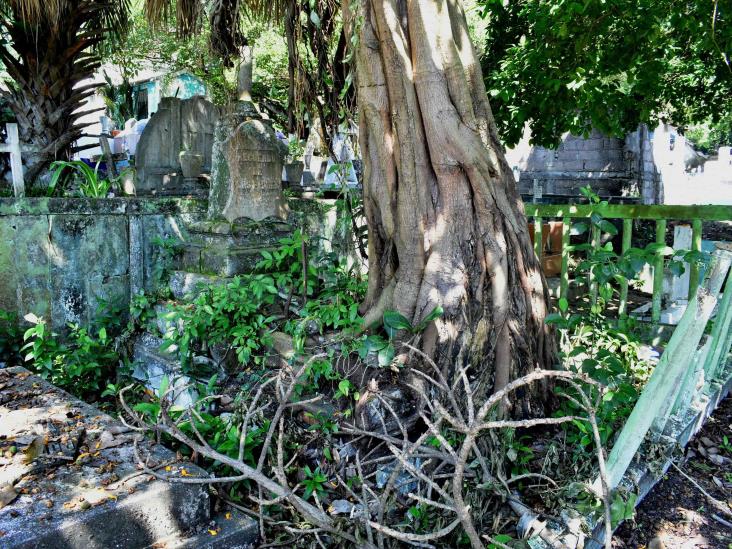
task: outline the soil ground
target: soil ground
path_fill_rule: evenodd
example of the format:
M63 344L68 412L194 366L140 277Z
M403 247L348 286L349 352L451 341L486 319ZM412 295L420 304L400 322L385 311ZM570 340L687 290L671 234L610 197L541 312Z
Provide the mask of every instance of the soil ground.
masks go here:
M713 514L732 524L732 517L716 506L708 499L687 479L672 466L664 478L652 491L637 509L635 520L622 524L614 536L614 547L621 548L675 549L706 548L732 549L732 528L714 519ZM697 436L688 445L683 459L679 464L680 468L710 494L720 502L727 511L732 511L732 397L727 397Z

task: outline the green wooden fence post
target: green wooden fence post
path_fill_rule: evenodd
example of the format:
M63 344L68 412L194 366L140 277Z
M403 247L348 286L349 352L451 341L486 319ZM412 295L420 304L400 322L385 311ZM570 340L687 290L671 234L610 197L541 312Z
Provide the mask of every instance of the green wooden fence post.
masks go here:
M664 269L664 255L659 251L654 263L653 274L652 314L651 316L654 326L660 322L662 298ZM664 219L659 219L656 223L656 243L660 245L665 245L665 235L668 222Z
M565 216L562 221L562 240L560 286L560 297L568 298L569 275L568 274L569 252L571 225L571 218Z
M543 231L542 223L543 221L541 217L534 217L534 248L536 255L539 260L541 267L542 253L542 229Z
M689 286L688 299L690 300L698 288L700 271L698 262L695 261L690 264ZM692 250L699 252L701 251L702 239L702 219L694 219L692 222Z
M690 302L666 349L650 377L611 451L607 463L608 488L613 489L617 487L651 426L656 419L668 406L673 404L676 391L692 361L709 318L716 302L716 297L711 295L705 290L700 290L696 297Z
M623 219L622 251L623 255L631 247L633 224L633 219ZM622 319L627 317L627 308L628 286L628 282L626 278L621 281L620 290L619 317Z
M597 304L598 290L598 285L595 279L592 269L589 274L590 284L590 295L591 303L593 306ZM598 249L600 245L600 239L601 233L599 227L593 224L591 230L591 245L594 252Z
M704 364L705 382L712 382L716 376L719 365L726 360L726 356L729 351L727 343L732 322L732 276L728 274L732 261L732 252L727 250L716 250L715 255L719 255L723 258L720 262L725 273L719 276L719 285L711 290L719 292L726 276L727 282L716 316L711 333L711 348Z
M697 350L691 365L686 374L679 388L675 402L669 414L681 414L693 402L694 398L698 393L697 389L700 379L703 374L703 367L711 347L711 338L707 337L703 343L701 348ZM669 417L666 417L663 424L658 425L659 430L665 427L665 423Z

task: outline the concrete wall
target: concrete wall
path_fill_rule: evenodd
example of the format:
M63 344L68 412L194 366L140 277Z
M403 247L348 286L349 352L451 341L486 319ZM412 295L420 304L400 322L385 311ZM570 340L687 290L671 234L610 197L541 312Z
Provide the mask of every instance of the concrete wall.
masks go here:
M16 312L21 316L31 312L50 320L55 330L63 330L68 322L87 324L93 317L101 301L128 301L131 294L140 290L153 291L156 280L156 267L161 267L160 246L155 243L156 238L185 238L185 223L203 216L206 202L187 199L106 199L28 198L24 199L0 199L0 308Z
M662 125L653 132L643 125L623 139L608 137L595 130L586 138L566 134L557 149L529 145L531 134L528 126L520 143L515 147L506 151L506 157L519 182L520 193L531 196L537 191L542 195L553 195L558 198L580 196L579 188L589 185L599 194L606 197L638 197L644 203L663 203L663 171L667 161L663 152L667 147L669 128Z
M0 199L0 309L17 312L20 318L31 312L50 321L54 331L63 332L68 323L88 324L94 319L100 304L106 301L128 305L130 296L140 291L153 292L168 284L164 272L179 267L175 259L160 245L160 238L183 242L190 239L187 227L206 218L207 200L175 198L114 198L110 199L42 198L11 199ZM333 251L356 262L355 248L343 228L338 226L334 200L300 196L289 198L292 228L301 228L325 251Z

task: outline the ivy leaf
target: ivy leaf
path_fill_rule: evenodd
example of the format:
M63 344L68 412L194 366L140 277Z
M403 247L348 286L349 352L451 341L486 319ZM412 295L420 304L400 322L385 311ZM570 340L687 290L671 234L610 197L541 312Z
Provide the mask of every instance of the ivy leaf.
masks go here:
M401 330L407 330L412 331L412 326L409 320L401 314L396 311L385 311L383 316L384 326L390 338L394 337L397 332Z
M386 367L390 365L395 355L395 349L392 344L388 344L388 345L379 351L377 357L379 366Z
M347 397L348 397L350 391L351 385L350 381L346 379L339 381L338 388L339 392L343 395Z
M603 231L613 236L618 235L618 230L613 223L607 220L603 219L599 224L599 228Z
M158 392L159 398L163 398L167 391L169 387L169 377L166 375L164 375L161 380L160 387Z

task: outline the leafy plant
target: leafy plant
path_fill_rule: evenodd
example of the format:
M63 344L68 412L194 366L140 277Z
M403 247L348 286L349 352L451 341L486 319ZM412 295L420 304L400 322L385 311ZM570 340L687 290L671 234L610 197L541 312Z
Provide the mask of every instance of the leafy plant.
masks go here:
M66 176L70 172L80 177L79 189L82 196L92 198L102 198L106 197L111 188L112 184L110 180L100 177L98 171L98 164L95 170L82 161L56 161L51 164L52 175L48 187L46 191L48 196L53 196L54 193L63 194L64 188L68 181L68 177L62 179L62 175Z
M22 331L19 327L17 314L13 312L7 311L0 309L0 361L12 364L21 360L20 352L23 342Z
M720 448L728 454L732 455L732 444L729 439L727 435L724 435L722 441L719 446Z
M409 320L397 311L385 311L383 315L383 328L387 335L386 339L377 334L364 336L359 340L356 349L361 358L365 358L370 353L376 353L379 367L387 367L392 364L396 351L393 340L400 331L415 335L421 332L433 321L440 317L443 313L443 309L438 305L420 321L417 325L413 325Z
M288 156L291 161L295 161L303 156L305 148L305 141L293 136L289 138L287 143L288 147Z
M620 255L614 250L612 241L608 240L605 244L600 243L604 234L611 237L618 235L618 228L595 210L587 220L573 224L571 231L573 235L589 234L586 242L569 246L568 252L580 252L582 256L574 271L574 284L582 286L590 291L590 312L595 315L600 315L613 297L619 293L620 282L632 283L647 264L654 264L659 257L668 257L666 264L670 271L676 275L684 274L685 263L694 263L701 264L708 260L708 254L694 251L675 250L667 245L654 242L647 245L643 248L631 247ZM582 193L592 205L605 206L609 203L603 200L588 186L581 189ZM557 315L550 315L547 320L554 323L557 319ZM567 303L560 303L560 308L566 308Z
M107 108L107 112L117 128L123 128L127 120L135 117L136 102L135 101L134 89L130 79L131 74L127 71L123 76L122 82L118 85L114 85L111 78L106 71L102 71L105 83L97 89L102 97Z
M303 469L305 477L302 483L304 484L305 490L302 497L306 500L310 498L314 494L321 496L325 491L325 487L328 479L321 471L318 466L314 471L310 469L310 467L306 465Z
M268 305L272 305L277 291L272 278L264 275L237 276L226 284L210 286L203 291L190 303L176 305L163 317L171 327L165 335L164 350L175 345L185 372L190 368L193 351L204 344L208 346L223 343L231 347L241 364L248 364L252 359L256 363L261 363L263 357L255 353L270 342L267 330L275 318L263 314L263 309Z
M182 245L181 241L175 238L157 236L152 239L151 243L155 246L154 251L155 256L153 261L152 286L158 289L167 288L170 272L175 258L179 256L182 250Z
M611 503L611 521L614 527L623 522L621 521L632 519L635 514L635 506L638 496L636 493L629 493L627 499L624 499L620 493L616 493Z
M199 396L190 408L186 409L176 405L170 405L167 411L183 432L192 437L202 436L210 446L217 451L234 459L238 459L241 441L242 418L237 415L217 415L210 412L210 401L216 390L217 379L215 374L205 383L196 383L196 391ZM255 452L262 444L270 424L268 418L261 418L259 422L249 424L243 443L243 452L242 459L251 466L256 466ZM161 381L159 392L145 402L139 402L132 408L152 424L158 421L161 410L161 399L165 396L174 381L166 376ZM229 468L218 462L207 463L207 469L225 475L231 472ZM181 446L180 451L190 454L190 449ZM166 442L177 445L175 440L171 439Z
M515 430L510 430L506 433L507 439L507 447L506 456L511 466L511 475L519 475L529 472L528 465L534 458L534 452L532 448L526 444L530 442L531 438L527 436L516 437Z
M26 330L23 337L26 343L21 350L26 351L25 359L40 376L78 396L82 396L98 394L100 390L113 375L120 358L113 349L112 340L104 326L94 332L75 324L69 324L70 332L64 340L51 330L44 319L33 314L28 314L24 318L33 325Z

